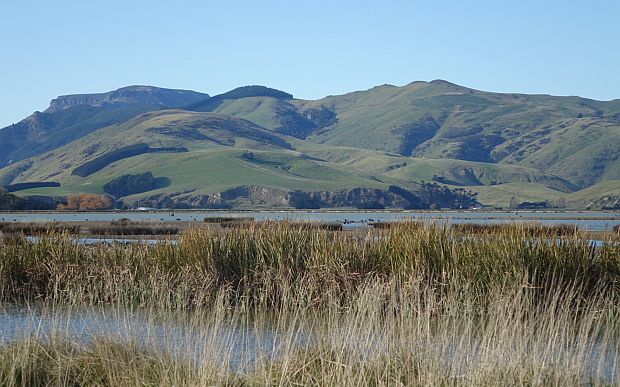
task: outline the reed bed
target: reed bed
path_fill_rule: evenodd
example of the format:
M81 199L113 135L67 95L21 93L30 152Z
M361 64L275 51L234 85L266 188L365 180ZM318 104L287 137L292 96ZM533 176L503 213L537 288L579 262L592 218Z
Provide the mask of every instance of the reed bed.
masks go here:
M34 244L7 243L0 248L0 299L14 303L40 303L55 308L99 308L104 304L121 310L148 309L149 321L171 320L193 334L187 345L201 343L199 351L194 347L181 348L177 336L158 336L158 344L142 340L145 336L78 342L60 334L54 341L33 336L0 346L0 384L309 385L561 385L572 384L606 385L619 383L620 335L620 246L611 243L597 249L574 235L562 237L557 244L555 230L540 230L534 238L522 224L495 233L481 233L471 237L444 224L402 224L383 229L344 233L283 223L256 224L251 227L211 230L191 230L180 237L178 245L76 246L62 236L49 236ZM239 333L257 338L250 348L239 351L236 342Z
M245 223L254 222L255 219L252 217L217 217L214 216L210 217L205 217L204 220L205 223L221 224L222 223L234 223L238 222L241 223Z
M71 225L63 223L55 223L43 222L39 223L33 222L28 223L18 222L0 222L0 232L7 234L14 234L37 235L50 234L54 233L59 234L64 233L75 234L79 234L80 230L79 225Z
M181 236L177 245L165 244L154 246L80 246L63 236L47 236L35 244L8 243L0 251L0 299L7 301L23 301L37 299L65 301L71 297L92 302L123 302L135 300L158 305L158 295L174 295L175 307L197 307L209 302L209 295L224 286L249 299L266 300L275 307L283 298L282 290L293 286L315 302L332 302L339 299L345 300L362 284L371 280L414 282L443 289L468 288L484 294L504 287L528 285L543 292L549 289L549 281L615 293L620 286L620 247L611 244L596 249L575 236L550 244L556 230L541 229L535 238L529 236L529 229L520 225L500 233L488 233L469 238L441 224L420 225L406 223L388 230L375 230L359 233L338 233L297 224L278 223L274 222L223 231L211 230L190 230Z
M499 234L503 234L516 231L524 233L528 236L534 236L543 235L548 236L552 235L557 236L569 236L577 234L579 230L577 225L563 224L545 225L537 223L524 223L517 227L511 223L496 223L490 224L468 223L457 223L450 226L456 231L468 234L474 234L476 235L490 233Z
M342 231L343 227L342 223L336 222L303 221L286 221L285 224L289 227L310 230ZM235 221L233 222L223 222L219 224L223 228L252 228L259 227L263 228L267 227L276 226L283 222L275 221L245 222L241 221Z
M101 226L92 226L88 228L89 234L94 235L130 236L161 235L176 235L180 231L178 227L161 223L160 224L147 222L115 221L111 221L109 225Z

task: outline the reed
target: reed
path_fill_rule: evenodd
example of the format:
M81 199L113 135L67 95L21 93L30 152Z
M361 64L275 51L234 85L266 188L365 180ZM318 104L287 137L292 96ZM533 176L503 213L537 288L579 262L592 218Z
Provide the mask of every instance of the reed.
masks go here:
M212 223L216 224L227 223L244 223L253 222L255 219L251 217L217 217L214 216L210 217L205 217L204 220L205 223Z
M458 285L484 294L506 286L522 286L525 278L528 285L543 293L549 290L549 281L576 284L585 290L599 288L616 292L620 286L620 246L609 244L597 250L575 236L561 239L561 243L552 243L543 236L534 238L521 226L499 233L481 234L472 239L442 225L405 224L385 230L372 230L366 233L343 233L283 223L272 223L219 231L191 230L180 237L178 245L144 246L79 246L63 236L49 236L34 244L9 243L0 250L0 298L6 301L41 299L60 300L70 297L97 302L126 302L157 298L163 295L177 303L176 307L191 307L208 303L212 293L223 287L232 289L240 295L277 306L283 298L282 289L292 288L305 293L316 302L346 301L359 285L374 279L389 280L397 278L405 282L419 282L444 289Z
M458 223L451 226L454 230L468 234L476 234L493 233L498 234L510 232L515 230L524 233L528 236L543 236L547 237L552 236L568 236L577 234L579 230L576 225L564 224L545 225L534 223L525 223L517 225L510 223L481 224L475 223Z
M179 233L179 227L163 224L155 224L147 222L114 221L113 221L109 225L103 226L91 226L88 230L90 234L95 235L131 236L140 235L138 236L155 235L175 235Z
M309 230L313 229L316 230L342 231L343 227L342 223L336 222L301 221L286 221L285 223L287 227L304 229ZM223 228L243 228L262 227L260 228L275 226L283 223L278 221L265 221L257 222L233 221L231 222L225 221L219 224Z
M521 224L495 232L471 234L440 224L403 223L384 229L345 233L295 224L258 222L245 228L193 229L179 237L179 244L77 246L64 236L48 236L33 244L8 241L0 248L0 299L6 302L47 305L60 320L58 327L70 326L56 310L69 308L98 310L103 305L128 311L144 310L146 324L158 328L172 326L168 334L129 334L128 338L103 333L88 340L76 340L69 334L44 335L20 339L0 346L0 384L203 385L576 385L607 385L619 383L620 334L620 246L611 243L596 249L574 234L557 238L551 230L533 235ZM251 345L239 345L239 338L251 338ZM179 339L179 328L187 333ZM130 321L123 314L117 320Z
M162 314L156 310L149 312L145 335L129 333L127 337L103 333L90 339L77 341L60 331L46 339L42 336L33 336L0 346L0 379L6 385L128 385L472 385L612 385L618 382L619 336L618 306L606 297L594 296L579 306L574 302L580 298L578 289L561 288L550 293L543 303L533 302L536 294L526 287L488 296L486 309L469 307L454 293L444 295L442 308L438 308L431 289L395 281L371 281L358 288L348 307L344 309L332 304L320 309L289 303L290 307L275 314L263 314L263 310L230 299L230 293L219 292L210 311L198 310L179 318L179 312ZM167 332L147 333L155 327L168 326L173 319L177 323ZM117 315L119 321L131 321L131 313ZM57 326L70 326L60 318ZM177 335L180 328L186 333L182 336Z
M45 222L37 223L33 222L29 223L17 222L0 222L0 232L7 234L44 235L42 234L60 233L79 234L81 228L77 225L71 225L63 223L53 223Z

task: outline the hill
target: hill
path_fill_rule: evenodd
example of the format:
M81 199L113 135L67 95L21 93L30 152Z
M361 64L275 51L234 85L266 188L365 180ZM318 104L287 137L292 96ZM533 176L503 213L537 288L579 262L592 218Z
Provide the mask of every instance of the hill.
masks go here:
M208 95L191 91L179 90L172 90L142 86L131 86L107 93L63 96L51 101L50 107L43 112L37 112L16 124L0 129L0 168L15 162L40 154L67 144L103 127L123 122L143 112L168 108L181 107L209 97Z
M18 124L0 130L0 183L5 186L21 183L58 183L61 187L44 187L19 191L18 195L45 194L56 196L79 192L104 193L104 186L110 182L135 181L147 174L154 181L166 181L165 186L155 184L150 191L125 194L123 202L210 206L289 206L301 202L322 206L356 205L397 206L463 205L461 193L474 192L482 204L506 207L513 197L522 202L546 202L577 207L602 208L609 204L596 198L608 181L620 181L620 100L605 102L575 97L492 93L474 90L440 80L429 82L415 82L402 87L388 85L313 101L295 99L292 94L261 86L246 86L212 97L200 93L144 87L130 87L107 93L56 98L44 113L36 113ZM416 196L404 202L393 187L398 187ZM611 185L605 195L617 195L616 186ZM114 192L130 192L117 187Z

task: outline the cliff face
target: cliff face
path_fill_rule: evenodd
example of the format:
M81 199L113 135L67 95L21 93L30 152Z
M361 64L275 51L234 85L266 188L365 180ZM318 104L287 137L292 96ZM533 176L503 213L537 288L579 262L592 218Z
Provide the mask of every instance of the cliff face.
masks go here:
M164 89L148 86L130 86L110 92L95 94L81 94L61 96L51 101L49 108L44 111L50 113L81 105L87 105L97 107L120 104L127 105L131 104L152 105L170 107L183 107L209 98L208 94L199 93L194 91L180 90Z

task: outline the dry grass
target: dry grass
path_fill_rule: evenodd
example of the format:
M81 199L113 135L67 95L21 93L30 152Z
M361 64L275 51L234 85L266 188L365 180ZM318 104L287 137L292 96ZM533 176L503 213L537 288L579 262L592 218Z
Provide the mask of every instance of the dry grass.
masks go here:
M204 220L205 223L212 223L216 224L227 223L233 223L237 222L244 223L254 222L254 218L250 217L217 217L211 216L213 217L205 217Z
M39 223L31 222L33 223L11 222L0 222L0 232L7 234L44 235L42 234L61 233L79 234L80 230L80 227L76 225L71 225L60 223L55 223L43 222Z
M89 234L96 235L109 235L118 236L141 235L141 236L148 235L175 235L179 233L179 229L178 227L161 223L160 224L149 222L114 221L112 221L108 226L91 226L88 228Z
M579 231L577 226L568 224L545 225L534 223L525 223L517 227L514 224L508 223L484 224L474 223L458 223L451 226L455 231L459 231L468 234L474 234L474 235L490 233L499 234L503 234L512 232L516 230L524 233L528 236L536 236L543 235L547 237L550 236L567 236L576 235Z
M49 342L38 339L23 340L0 348L0 383L29 384L42 380L54 384L255 385L409 385L413 384L514 385L618 384L620 357L620 246L611 244L595 249L574 235L562 238L561 243L549 243L548 237L556 237L552 229L533 237L524 226L469 237L458 230L439 225L404 224L363 233L343 233L281 223L223 230L194 230L182 236L178 245L146 246L75 246L63 237L49 237L36 244L9 243L0 248L0 296L4 301L96 308L103 303L122 309L147 308L151 320L168 319L196 334L200 350L170 351L179 345L174 336L157 338L167 350L146 343L127 348L129 355L118 352L118 341L95 341L77 344L68 339ZM278 332L279 341L260 340L252 347L235 355L232 332ZM233 357L246 367L230 369Z

